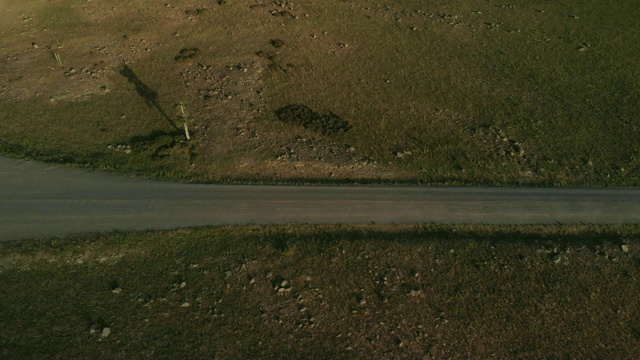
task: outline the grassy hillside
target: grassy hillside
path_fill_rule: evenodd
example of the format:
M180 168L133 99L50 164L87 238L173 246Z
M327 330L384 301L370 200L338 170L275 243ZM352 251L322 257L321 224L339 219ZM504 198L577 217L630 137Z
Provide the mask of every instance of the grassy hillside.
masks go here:
M140 1L92 2L64 0L54 2L5 0L0 37L0 153L174 179L210 181L274 181L359 179L458 184L462 183L554 185L638 185L640 163L639 88L640 29L637 20L640 9L634 2L531 1L517 4L468 0L439 3L402 0L374 1L270 1L238 0L195 5L183 0L155 3ZM182 119L188 119L193 140L185 141ZM281 117L281 110L293 104L299 111Z

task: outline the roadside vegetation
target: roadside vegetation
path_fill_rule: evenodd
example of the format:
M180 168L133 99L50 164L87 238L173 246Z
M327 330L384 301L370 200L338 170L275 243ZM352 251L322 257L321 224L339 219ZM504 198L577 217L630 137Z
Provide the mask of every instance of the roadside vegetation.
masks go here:
M459 358L605 358L628 359L640 357L640 267L640 229L636 226L417 226L259 226L125 233L0 244L0 356L4 359L96 359L119 358L189 359L290 358L320 359Z
M152 177L186 181L285 182L325 182L354 181L453 184L613 186L638 184L640 178L639 73L640 32L637 5L630 1L517 3L465 0L441 4L411 1L314 1L236 0L195 5L183 0L154 3L141 1L103 2L72 0L45 2L4 0L0 25L0 153ZM185 128L187 114L174 111L177 103L188 109L190 123Z

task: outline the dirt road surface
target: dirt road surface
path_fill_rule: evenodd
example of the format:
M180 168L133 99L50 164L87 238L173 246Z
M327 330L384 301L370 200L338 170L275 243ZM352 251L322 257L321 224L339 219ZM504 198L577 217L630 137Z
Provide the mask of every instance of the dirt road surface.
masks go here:
M640 223L640 189L632 188L507 188L473 187L343 186L276 186L181 184L147 180L68 168L15 159L0 158L0 240L5 241L93 232L162 229L231 224L346 223L478 223L501 224L582 223Z

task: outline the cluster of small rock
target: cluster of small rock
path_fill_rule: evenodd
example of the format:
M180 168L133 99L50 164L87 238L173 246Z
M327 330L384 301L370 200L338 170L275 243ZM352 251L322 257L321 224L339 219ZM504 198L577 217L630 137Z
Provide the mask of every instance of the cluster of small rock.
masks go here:
M289 281L285 280L280 280L282 281L276 281L274 286L274 290L280 293L286 292L290 292L293 289Z
M90 324L89 329L89 334L96 335L98 335L100 340L104 339L110 336L112 332L111 328L103 325L101 321L97 321Z
M111 144L107 146L107 150L108 149L120 152L124 152L124 153L128 154L132 152L131 146L129 145L124 144L112 145Z

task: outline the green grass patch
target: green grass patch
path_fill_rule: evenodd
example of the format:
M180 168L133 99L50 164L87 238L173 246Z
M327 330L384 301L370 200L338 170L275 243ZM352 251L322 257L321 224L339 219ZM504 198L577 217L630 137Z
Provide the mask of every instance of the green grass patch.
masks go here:
M4 39L7 83L0 93L2 152L9 155L56 153L66 162L173 179L208 181L238 179L268 181L326 178L339 171L342 179L454 184L610 186L638 185L640 166L637 117L640 104L638 55L639 29L635 20L640 10L629 2L579 4L575 2L507 5L467 0L448 4L421 4L414 1L360 2L328 1L302 1L297 4L269 1L259 4L243 1L197 8L180 1L173 4L87 4L70 1L42 5L27 23L34 35L14 27ZM158 157L155 149L136 149L131 140L173 130L175 104L187 104L194 119L194 138L187 150L171 150ZM311 126L279 122L278 110L297 104L348 123L350 131L320 131ZM103 155L108 145L129 145L133 150L129 156ZM63 60L60 67L43 49L42 43L53 45ZM125 62L139 82L134 84L119 71ZM298 139L309 139L322 146L291 146ZM157 96L152 105L139 90L148 89ZM298 157L276 160L284 150ZM22 46L26 40L40 46L39 50ZM10 150L18 148L37 149L29 152ZM363 161L376 167L358 167Z

